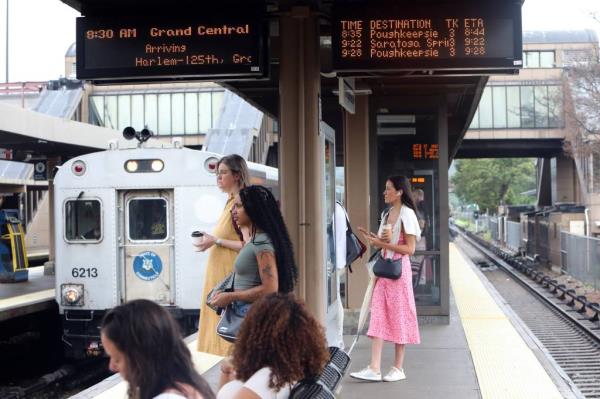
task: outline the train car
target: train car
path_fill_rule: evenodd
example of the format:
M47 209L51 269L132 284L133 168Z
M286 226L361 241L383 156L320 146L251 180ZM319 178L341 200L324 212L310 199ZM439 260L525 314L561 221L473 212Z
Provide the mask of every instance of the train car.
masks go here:
M178 320L185 331L191 332L196 327L208 252L196 252L191 243L190 234L194 230L211 231L222 211L227 196L216 185L216 164L220 155L208 152L186 149L176 145L170 148L111 149L74 158L61 166L54 179L54 194L56 298L63 324L63 339L67 357L76 358L101 354L99 324L106 310L129 300L143 298L149 299L167 307ZM249 163L252 182L270 187L277 193L277 169L261 165Z

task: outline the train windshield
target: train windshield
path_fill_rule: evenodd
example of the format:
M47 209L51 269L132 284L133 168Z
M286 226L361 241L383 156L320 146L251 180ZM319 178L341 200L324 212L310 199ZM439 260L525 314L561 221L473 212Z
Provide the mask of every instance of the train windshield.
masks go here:
M149 241L166 240L168 231L167 220L167 201L163 198L136 198L130 200L128 204L128 211L129 239L133 241Z
M65 237L67 241L99 241L102 235L101 226L101 206L100 201L96 200L70 200L65 203Z

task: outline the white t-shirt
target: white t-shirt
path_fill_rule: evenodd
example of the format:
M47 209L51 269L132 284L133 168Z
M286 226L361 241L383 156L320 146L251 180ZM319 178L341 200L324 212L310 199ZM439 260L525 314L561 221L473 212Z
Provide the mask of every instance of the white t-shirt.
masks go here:
M221 388L217 394L217 399L231 399L235 397L241 388L246 388L251 390L262 399L287 399L290 394L290 384L283 387L277 392L268 387L271 374L270 368L264 367L256 372L253 376L244 383L244 382L238 380L230 381Z
M154 397L153 399L186 399L186 397L180 394L167 392L169 393L162 393L159 395Z
M336 252L336 265L337 269L344 269L346 266L346 233L348 228L347 223L346 212L342 206L336 201L334 211L335 230Z

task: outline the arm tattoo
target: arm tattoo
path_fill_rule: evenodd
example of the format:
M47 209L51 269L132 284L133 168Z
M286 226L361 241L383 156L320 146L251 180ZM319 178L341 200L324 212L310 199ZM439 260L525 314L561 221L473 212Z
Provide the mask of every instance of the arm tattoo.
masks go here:
M273 278L273 274L271 270L271 265L267 264L267 266L266 264L262 270L263 274L267 277L271 279Z

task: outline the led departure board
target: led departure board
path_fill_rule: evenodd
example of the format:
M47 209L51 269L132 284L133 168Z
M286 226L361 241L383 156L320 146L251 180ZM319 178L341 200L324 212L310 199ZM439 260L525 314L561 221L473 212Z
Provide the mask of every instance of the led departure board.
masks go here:
M208 13L206 16L182 17L105 18L87 17L77 18L77 78L95 80L119 80L172 78L207 78L260 77L265 75L266 44L260 17L251 14L244 16L229 15L225 16Z
M334 10L332 36L333 70L340 71L470 69L514 69L522 66L521 2L514 3L507 1L494 4L444 5L422 5L406 4L400 7L383 5L378 8L368 8L340 7Z

